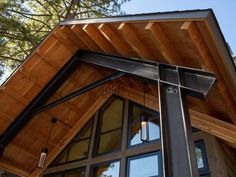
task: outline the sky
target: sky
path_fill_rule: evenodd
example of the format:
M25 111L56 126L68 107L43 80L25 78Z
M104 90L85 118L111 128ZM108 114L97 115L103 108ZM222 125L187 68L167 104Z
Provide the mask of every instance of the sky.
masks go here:
M127 14L147 13L152 12L161 12L170 11L183 10L204 9L211 8L214 12L226 40L230 46L235 56L236 54L236 0L129 0L131 1L126 3L122 6L122 10Z

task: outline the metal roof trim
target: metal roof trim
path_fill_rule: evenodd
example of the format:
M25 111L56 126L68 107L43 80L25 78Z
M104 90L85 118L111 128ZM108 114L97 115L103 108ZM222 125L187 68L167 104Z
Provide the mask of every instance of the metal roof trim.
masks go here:
M162 21L167 20L174 20L178 19L182 20L187 19L206 19L208 16L212 11L211 9L205 9L199 10L201 9L197 10L193 10L179 11L161 12L155 13L133 14L129 14L121 16L116 16L97 18L83 19L66 21L60 22L59 25L70 25L79 24L98 23L103 23L120 22L137 21L158 20Z

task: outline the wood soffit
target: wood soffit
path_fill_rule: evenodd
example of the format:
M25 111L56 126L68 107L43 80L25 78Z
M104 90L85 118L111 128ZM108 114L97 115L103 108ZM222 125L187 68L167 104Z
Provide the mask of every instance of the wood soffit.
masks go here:
M213 13L211 10L190 11L167 13L145 14L138 15L62 22L50 33L0 89L0 134L4 131L56 73L72 56L76 51L80 49L142 59L196 68L214 72L218 82L209 94L207 100L197 100L193 98L187 99L192 125L223 140L232 146L236 148L236 108L236 72L225 42ZM133 79L123 77L116 81L97 88L77 98L71 100L38 115L19 133L7 148L0 160L0 167L22 176L37 176L42 172L36 168L38 155L48 133L51 117L56 116L59 120L49 144L49 156L48 165L76 133L89 118L92 106L95 112L107 98L113 93L142 104L142 83ZM51 102L56 99L107 75L111 71L89 65L81 64L70 77L50 99ZM158 110L157 93L157 87L153 85L148 85L146 107Z

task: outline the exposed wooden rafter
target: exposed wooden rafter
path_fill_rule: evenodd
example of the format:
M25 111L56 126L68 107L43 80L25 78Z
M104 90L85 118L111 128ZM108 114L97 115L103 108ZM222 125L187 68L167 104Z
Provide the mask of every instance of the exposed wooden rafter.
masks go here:
M117 51L121 54L125 56L130 56L130 53L128 49L129 48L126 43L124 43L114 30L115 29L113 29L107 24L101 24L98 28L100 31L104 36Z
M121 32L124 37L127 41L139 55L142 58L148 59L152 59L154 58L148 50L146 46L144 44L136 34L136 32L134 28L133 28L131 24L123 23L122 22L118 28L118 31Z
M101 51L102 51L99 46L95 43L81 27L77 25L73 25L71 28L71 29L76 36L77 34L77 37L81 39L89 48L90 50Z
M91 24L88 24L84 26L83 29L97 45L101 47L100 48L104 51L102 52L117 54L117 52L107 39L106 39L98 29Z
M161 51L163 56L164 56L168 63L176 64L178 63L180 65L184 63L182 61L175 49L173 45L172 45L170 40L169 40L167 35L160 25L160 24L152 22L151 22L147 24L145 28L146 30L150 30L153 36L160 47L160 51Z

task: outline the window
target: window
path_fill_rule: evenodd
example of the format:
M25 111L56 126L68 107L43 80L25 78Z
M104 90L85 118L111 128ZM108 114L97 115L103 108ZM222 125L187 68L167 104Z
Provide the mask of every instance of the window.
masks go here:
M56 171L60 169L61 173L54 173L50 175L46 175L46 177L84 177L86 172L86 176L95 177L117 177L121 176L134 177L142 176L143 177L163 177L162 169L161 150L159 114L156 112L134 103L125 101L117 96L115 96L110 99L105 104L74 138L56 159L53 163L53 165L61 165L54 168ZM200 177L210 177L210 171L208 166L205 148L203 140L195 141L195 151ZM148 141L141 140L141 116L145 114L145 120L148 126ZM63 169L69 169L71 164L71 168L76 168L78 169L68 171ZM95 141L90 143L90 140L94 140ZM127 111L123 111L125 107Z
M205 150L205 148L203 140L200 140L195 142L195 152L197 161L197 165L199 170L200 177L207 177L211 176L208 174L210 173L209 170L208 165L207 158Z
M115 97L111 99L110 99L106 105L101 109L99 118L98 137L99 137L97 142L96 150L95 154L102 154L118 150L121 148L122 123L123 115L123 102L124 101L119 98Z
M107 163L99 166L94 167L92 171L93 171L92 173L92 177L119 177L120 175L120 162L118 161L114 162Z
M136 177L140 176L145 177L162 177L162 171L161 166L162 168L161 161L161 157L160 152L156 153L153 153L136 157L132 157L128 159L128 172L127 176L130 177Z
M129 115L130 119L130 125L129 131L130 129L129 138L129 146L137 145L140 144L148 142L151 142L155 140L160 140L160 124L159 117L158 113L155 112L143 107L133 103L131 104L130 105ZM141 138L141 116L144 115L145 115L147 119L148 123L148 141L142 141Z
M52 165L56 165L61 164L67 162L84 159L87 158L88 154L89 145L90 141L92 127L93 121L92 119L78 134L55 160Z

